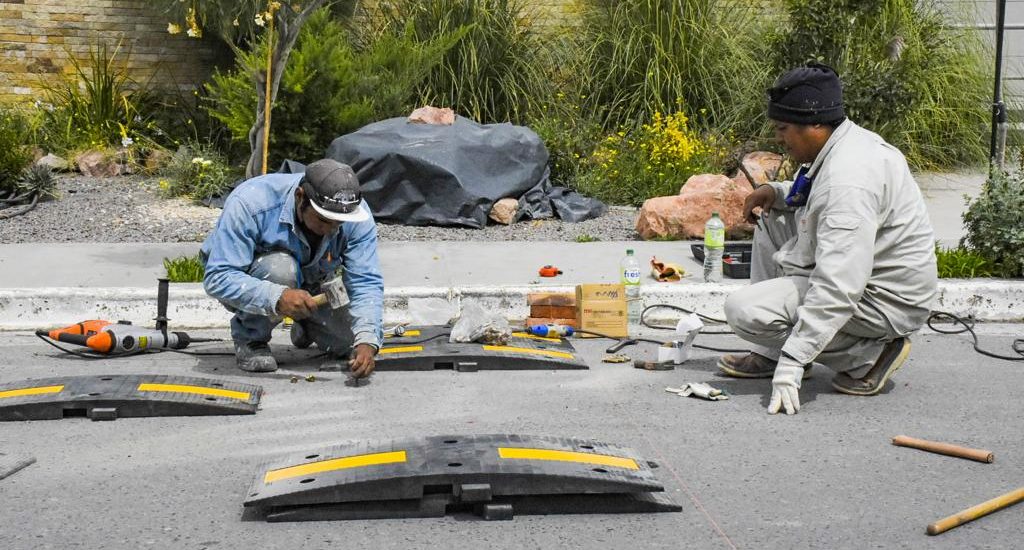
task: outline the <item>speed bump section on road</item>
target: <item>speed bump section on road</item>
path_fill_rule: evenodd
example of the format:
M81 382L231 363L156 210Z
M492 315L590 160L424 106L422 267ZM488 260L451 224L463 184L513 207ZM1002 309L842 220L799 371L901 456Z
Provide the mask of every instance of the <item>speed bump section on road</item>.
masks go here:
M653 512L680 511L663 493L664 488L654 475L655 464L642 459L631 449L588 440L517 435L454 435L374 441L341 445L294 454L262 464L244 502L251 520L288 521L420 517L439 517L451 512L471 511L488 519L508 519L517 514Z
M450 328L437 326L426 326L408 330L401 337L387 336L376 360L375 371L412 371L453 370L463 372L471 372L481 370L576 370L588 368L569 341L564 339L539 337L522 332L515 332L507 345L501 346L472 343L449 343Z
M0 420L41 420L74 417L88 417L98 421L128 417L255 414L262 394L261 386L219 380L163 375L91 375L28 380L0 385Z

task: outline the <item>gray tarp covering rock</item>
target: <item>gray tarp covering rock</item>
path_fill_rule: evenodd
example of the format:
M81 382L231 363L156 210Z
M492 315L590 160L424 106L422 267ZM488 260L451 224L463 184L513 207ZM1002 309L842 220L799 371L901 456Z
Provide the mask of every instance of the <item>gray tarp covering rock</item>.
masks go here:
M405 117L389 119L368 125L355 132L335 139L327 150L326 157L351 165L359 177L364 197L378 221L408 225L431 225L485 227L492 204L505 197L520 198L520 218L542 218L557 214L567 221L580 221L602 215L607 208L600 202L551 185L548 179L548 153L541 139L528 128L506 124L482 125L458 116L452 126L409 123ZM302 171L297 163L286 163L282 171Z

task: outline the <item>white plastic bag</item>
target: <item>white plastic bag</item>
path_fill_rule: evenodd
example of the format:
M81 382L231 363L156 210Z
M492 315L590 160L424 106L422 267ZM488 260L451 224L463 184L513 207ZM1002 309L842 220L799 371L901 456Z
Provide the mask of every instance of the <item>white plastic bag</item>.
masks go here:
M512 333L509 323L503 316L493 313L488 313L476 300L469 300L464 302L461 315L452 330L449 339L451 343L463 342L461 343L476 342L494 345L507 345Z

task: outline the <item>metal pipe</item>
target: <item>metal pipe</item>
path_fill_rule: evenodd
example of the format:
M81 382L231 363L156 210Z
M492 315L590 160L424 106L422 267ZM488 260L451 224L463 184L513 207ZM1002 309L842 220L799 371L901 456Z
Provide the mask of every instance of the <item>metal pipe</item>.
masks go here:
M1007 117L1005 105L1002 99L1002 70L1006 7L1006 0L997 0L996 44L994 89L992 111L992 124L990 146L990 160L993 166L1002 169L1003 163Z

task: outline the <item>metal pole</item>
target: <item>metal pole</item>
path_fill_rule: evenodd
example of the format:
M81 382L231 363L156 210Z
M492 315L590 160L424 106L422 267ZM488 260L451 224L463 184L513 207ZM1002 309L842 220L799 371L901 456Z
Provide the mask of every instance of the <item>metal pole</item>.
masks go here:
M992 112L992 125L990 145L990 159L991 163L1001 169L1003 165L1007 119L1006 107L1002 99L1002 75L1003 47L1005 26L1006 0L997 0L996 47L994 89Z

